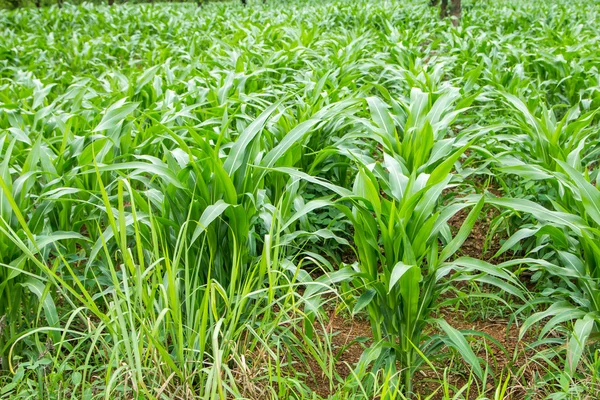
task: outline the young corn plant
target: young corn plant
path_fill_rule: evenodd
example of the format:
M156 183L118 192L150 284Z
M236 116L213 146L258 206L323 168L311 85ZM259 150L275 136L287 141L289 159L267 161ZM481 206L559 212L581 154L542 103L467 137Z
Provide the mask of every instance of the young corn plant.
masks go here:
M359 167L352 192L293 170L284 170L291 175L324 186L342 196L335 202L320 200L324 204L334 205L345 214L354 227L353 237L358 259L354 267L354 278L364 290L355 305L354 313L366 308L376 344L364 357L371 362L374 371L382 370L392 379L395 387L407 396L413 396L412 378L415 372L442 343L455 347L474 370L476 376L483 380L483 368L461 333L442 320L436 322L446 336L431 338L426 333L426 328L433 322L431 314L436 307L435 301L454 279L479 279L502 287L517 295L521 294L520 284L501 267L497 268L470 258L452 259L472 230L484 205L484 196L478 196L439 210L439 203L442 193L450 184L454 162L464 153L464 148L459 148L447 159L434 168L431 174L404 175L399 162L391 156L385 155L384 163L372 165L372 170L363 165ZM468 207L473 207L455 237L450 234L447 222L453 215ZM490 279L471 276L474 271L494 277ZM363 370L356 373L365 377Z
M431 175L424 174L407 176L402 174L398 161L387 156L383 166L390 172L381 171L378 177L366 168L361 168L355 181L353 192L362 200L351 209L344 210L354 226L354 242L358 253L357 276L366 290L357 301L355 312L365 307L370 319L375 340L379 343L381 352L374 365L375 369L384 369L393 374L398 363L402 379L399 384L406 395L412 395L412 377L427 355L425 328L430 322L431 313L435 308L435 301L446 286L442 267L458 250L471 231L483 206L483 198L476 203L457 235L453 238L441 235L445 223L453 213L441 214L437 209L440 196L452 178L449 171L453 164L451 159L434 170ZM450 339L474 367L479 365L470 349L457 335ZM447 332L456 333L446 324L440 321L440 327ZM439 242L441 238L444 244L440 249Z
M571 380L577 377L579 364L586 353L586 345L598 331L600 320L600 302L598 282L600 278L600 248L597 243L600 238L600 190L590 182L589 178L567 163L557 159L556 164L561 172L554 175L563 192L562 198L552 201L556 210L550 210L528 201L516 199L494 200L499 201L499 205L523 212L530 213L538 222L522 228L513 234L496 254L498 255L526 240L535 240L533 250L543 261L532 261L531 266L538 276L544 276L548 279L544 294L537 299L536 304L548 304L547 308L533 314L524 322L521 331L521 337L536 324L545 321L543 328L538 332L541 339L553 330L561 330L563 323L570 322L572 327L565 349L564 372L565 378Z
M599 142L594 133L595 128L593 124L598 110L588 109L582 104L578 104L568 109L562 118L557 118L557 110L549 110L542 104L538 113L531 112L527 104L517 96L507 93L499 94L511 112L510 123L504 127L517 132L506 135L498 135L494 138L503 144L505 150L496 155L500 173L515 174L527 179L541 181L547 180L553 182L551 173L560 170L558 162L565 162L578 169L582 172L584 165L581 161L587 154Z
M403 172L407 175L425 173L431 173L440 161L449 156L457 146L463 147L472 137L463 134L459 138L448 134L450 125L455 121L459 114L467 109L475 97L467 97L458 102L461 95L459 89L452 87L445 87L434 93L425 92L418 88L413 88L410 93L410 99L403 101L388 99L392 104L391 113L386 103L377 97L366 98L373 121L364 121L365 125L374 133L375 139L383 149L383 153L399 162Z

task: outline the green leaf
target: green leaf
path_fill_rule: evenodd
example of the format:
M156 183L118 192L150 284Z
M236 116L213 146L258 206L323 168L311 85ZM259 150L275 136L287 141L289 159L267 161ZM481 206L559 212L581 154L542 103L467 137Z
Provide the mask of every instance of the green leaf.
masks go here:
M140 103L126 103L126 98L123 98L112 105L107 109L102 119L98 125L93 131L96 132L111 129L121 125L125 118L136 110L139 104Z
M267 153L261 162L261 166L268 168L272 167L291 147L305 136L320 120L315 119L311 119L301 123L293 129L287 134L285 136L277 146Z
M353 197L354 193L346 188L333 184L323 179L315 177L305 173L292 168L284 167L277 167L270 170L282 172L285 173L293 177L304 180L323 187L328 189L335 193L336 193L343 197Z
M544 180L553 178L553 176L542 168L538 166L532 165L517 165L513 166L502 167L498 170L506 174L514 174L522 177L526 179L537 180Z
M203 233L214 220L221 216L226 209L231 205L226 203L221 199L214 204L207 207L202 214L195 229L191 239L190 244L194 243L197 238Z
M134 161L123 163L116 163L109 165L98 166L98 172L125 170L133 170L130 176L141 175L149 173L156 175L163 179L167 184L171 184L176 187L183 189L184 187L177 177L177 176L168 166L161 162L157 162L156 160L151 160L155 162L151 162ZM82 171L81 174L91 174L96 173L96 170Z
M406 327L414 327L414 325L418 320L420 292L421 271L418 267L413 265L412 267L407 269L402 275L399 280L400 292L402 298L404 319L406 317Z
M369 201L378 217L381 213L381 202L380 195L376 179L372 174L368 173L364 168L361 168L356 176L353 188L353 192L357 195L364 198Z
M526 319L523 323L520 329L519 340L521 340L527 331L529 329L535 324L540 321L544 319L561 313L566 312L572 315L572 319L575 319L579 317L576 308L571 304L566 301L554 302L548 309L543 311L535 313Z
M394 267L390 276L390 280L388 288L388 293L391 292L392 288L395 286L398 281L409 269L413 268L417 268L417 266L404 264L403 262L398 262Z
M51 296L46 290L46 286L39 280L29 276L21 285L27 288L38 297L39 301L42 302L42 306L44 313L49 326L54 327L59 327L59 318L55 304ZM58 333L53 331L53 339L58 340Z
M596 322L591 312L582 318L576 321L571 335L567 344L567 350L565 367L565 371L570 377L574 377L578 366L584 351L585 351L585 345Z
M310 201L304 205L293 215L289 218L281 228L281 233L286 229L292 224L299 219L309 213L317 209L325 207L334 205L334 203L329 200L318 199L316 200Z
M566 163L559 160L555 160L565 171L568 175L575 183L579 191L582 202L588 215L600 226L600 191L583 177L583 175Z
M71 381L73 385L77 386L81 383L82 379L82 375L80 372L76 371L72 373L71 380Z
M447 178L455 163L460 157L471 145L471 143L468 143L453 153L453 154L446 158L446 160L438 165L432 172L427 182L427 185L434 185L441 182Z
M450 243L445 246L442 251L439 259L439 263L443 262L453 255L459 249L470 234L474 225L479 217L485 201L484 197L482 195L479 201L471 211L463 223L457 234Z
M479 358L475 354L462 333L451 326L444 320L440 319L436 321L443 332L444 331L447 337L444 341L447 345L456 349L461 355L464 360L472 367L475 374L480 380L483 380L483 371L481 367Z
M536 203L526 199L510 198L496 198L488 197L486 200L487 203L531 214L537 219L541 221L545 221L569 227L579 235L582 235L582 229L584 229L588 226L582 218L576 215L563 212L552 211Z
M386 135L390 141L394 140L395 134L395 127L394 122L389 113L387 109L387 105L383 101L377 97L370 97L366 99L368 104L373 120L380 129L382 133Z
M357 313L366 307L373 299L376 293L377 292L373 289L369 289L360 296L357 301L353 310L353 314Z
M391 156L384 152L384 159L385 165L389 172L389 183L392 194L397 201L401 201L404 197L408 183L409 183L409 179L403 172L400 163L395 159Z
M522 299L525 300L524 289L518 279L510 272L509 267L519 264L527 262L527 259L512 260L509 262L498 265L494 265L484 261L469 257L461 257L453 261L444 264L444 267L438 270L438 276L444 276L450 270L456 270L464 273L472 271L489 275L499 279L486 279L485 281ZM479 278L481 281L485 276Z
M53 243L61 240L74 239L86 241L89 241L89 239L78 233L74 232L69 232L55 231L50 234L46 235L39 235L35 237L35 241L39 250L46 246Z
M242 132L235 142L223 165L224 168L228 175L232 176L243 163L244 155L253 139L262 131L268 119L274 111L278 108L282 101L283 100L279 100L264 111Z
M498 250L494 256L494 258L497 257L525 239L535 235L539 231L541 227L537 227L535 228L525 228L521 229L514 234L508 239L504 242L500 249Z
M154 66L149 68L148 68L137 78L136 83L135 94L139 93L143 87L153 79L157 72L163 65L162 64L158 64Z

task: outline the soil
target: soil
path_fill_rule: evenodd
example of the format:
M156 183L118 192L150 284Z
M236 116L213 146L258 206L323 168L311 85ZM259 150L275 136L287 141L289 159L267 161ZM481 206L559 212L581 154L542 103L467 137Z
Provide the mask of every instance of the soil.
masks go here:
M528 357L533 354L527 345L535 340L527 335L523 340L519 340L519 328L515 323L511 324L508 320L498 319L477 320L472 322L466 321L460 317L464 314L453 309L442 309L438 316L444 319L453 327L461 331L475 331L486 335L498 342L500 346L484 337L473 337L470 344L476 355L489 365L491 378L485 390L488 398L493 396L496 386L500 384L500 379L517 370L523 369L524 376L517 377L529 381L533 374L528 368ZM457 366L449 371L448 379L451 385L459 389L468 383L467 366ZM510 379L508 399L520 399L525 397L525 392L520 383L515 379ZM435 389L439 389L439 383L435 383L423 387L420 395L432 394ZM435 378L436 374L429 370L422 373L425 377ZM478 395L478 390L473 390L468 397L475 399ZM445 365L434 365L442 371L447 367L447 358ZM431 399L442 399L441 389L439 395ZM475 379L471 384L478 385ZM455 362L461 363L460 359Z
M471 338L470 344L477 356L489 364L490 376L488 385L485 389L490 397L502 378L511 375L507 399L521 399L525 397L525 389L521 382L530 382L534 377L535 371L527 360L533 353L527 346L534 340L527 336L523 340L519 340L519 327L506 320L478 320L470 323L461 318L464 314L453 309L445 308L437 316L445 319L456 329L465 331L469 330L480 332L492 338L500 344L501 348L491 341L479 336ZM328 325L324 329L315 329L316 333L331 340L333 354L336 358L333 382L344 382L358 362L365 348L371 344L371 329L369 321L363 318L346 318L340 315L332 314ZM440 352L442 361L433 361L435 371L426 367L416 373L415 380L415 392L423 398L443 399L442 385L444 369L448 368L446 380L450 383L450 392L458 390L469 383L468 369L458 357L452 357L447 347ZM341 383L330 385L330 380L322 371L320 365L313 359L307 356L307 365L298 367L306 385L320 397L326 398L337 391ZM477 389L478 382L474 378L471 382L474 388L467 398L476 398L483 389ZM520 371L520 375L512 378L515 371ZM430 334L436 333L433 329Z
M319 327L315 331L323 337L327 336L331 339L332 353L335 358L335 373L339 378L340 381L344 381L350 374L358 362L365 348L370 345L371 331L371 327L369 321L361 318L349 319L331 312L329 322L324 331ZM306 371L307 378L305 382L310 389L320 396L325 398L334 393L338 385L330 387L329 380L324 373L317 373L322 370L318 363L313 359L308 357L308 369L312 372Z
M505 232L495 233L490 236L490 226L494 218L499 215L499 211L494 208L489 208L481 213L471 232L455 256L467 256L488 262L495 265L521 257L520 255L510 250L506 251L498 257L494 257L502 245L503 241L507 240L508 238ZM463 209L453 216L448 222L452 231L453 235L456 234L468 216L469 210ZM537 284L531 280L533 274L530 270L525 270L520 273L519 278L529 290L533 290Z
M515 256L512 252L508 251L497 258L493 257L501 247L503 241L507 239L506 234L497 232L490 235L491 222L501 213L497 209L490 207L482 211L471 232L456 255L461 256L467 256L486 261L490 263L495 264L511 259ZM463 224L468 216L470 208L459 210L448 222L454 236ZM496 189L487 189L495 195L499 194Z

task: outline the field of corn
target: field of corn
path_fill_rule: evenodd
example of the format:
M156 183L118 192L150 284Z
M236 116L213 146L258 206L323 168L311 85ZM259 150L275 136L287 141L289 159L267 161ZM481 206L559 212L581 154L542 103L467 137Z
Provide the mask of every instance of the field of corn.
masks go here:
M198 7L192 3L94 5L89 3L0 11L0 399L597 399L600 395L600 114L600 6L596 0L464 0L461 24L438 19L438 9L421 0L253 0L245 7L233 0Z

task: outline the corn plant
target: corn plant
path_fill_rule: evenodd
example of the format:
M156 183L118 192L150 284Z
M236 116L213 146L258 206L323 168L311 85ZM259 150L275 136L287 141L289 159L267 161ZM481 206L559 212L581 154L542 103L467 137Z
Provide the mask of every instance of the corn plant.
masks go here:
M538 222L516 232L497 253L498 255L525 240L535 237L538 248L534 251L541 253L546 261L533 267L534 271L550 277L556 284L549 287L544 291L545 296L539 298L537 302L549 304L548 308L533 314L524 323L521 329L521 335L525 334L534 324L549 318L540 331L540 337L544 337L549 331L560 328L560 323L573 320L573 328L566 349L564 372L569 380L575 376L580 361L584 353L587 340L598 328L599 299L597 286L598 282L598 226L599 218L598 209L599 191L574 168L563 161L556 159L557 167L563 170L557 175L558 183L566 190L562 201L555 203L558 209L554 211L544 209L538 205L508 200L502 202L504 206L520 211L533 213Z
M412 376L442 342L458 349L468 363L472 365L478 377L483 380L483 373L478 360L460 333L443 321L437 323L447 334L443 341L430 339L424 332L427 325L432 322L431 313L436 307L436 299L452 280L444 280L453 268L462 272L453 275L451 279L464 279L471 271L480 270L501 280L495 284L521 297L521 285L501 267L474 263L467 258L449 262L471 231L484 205L484 197L448 207L441 211L437 210L440 196L452 179L451 169L465 149L460 147L428 174L405 176L399 162L386 154L384 163L374 165L372 172L364 166L360 166L352 192L289 170L290 175L320 184L342 196L336 205L353 224L358 263L355 268L355 277L366 291L356 300L355 313L366 307L370 319L374 338L378 343L373 370L384 369L389 377L402 378L396 385L407 395L412 395ZM446 223L454 214L470 205L474 206L454 239L449 234ZM349 199L354 205L351 209L342 203ZM396 369L396 361L400 366L399 374ZM444 244L440 250L439 239Z

